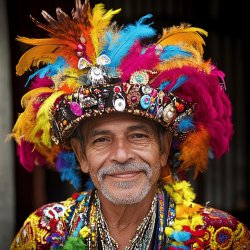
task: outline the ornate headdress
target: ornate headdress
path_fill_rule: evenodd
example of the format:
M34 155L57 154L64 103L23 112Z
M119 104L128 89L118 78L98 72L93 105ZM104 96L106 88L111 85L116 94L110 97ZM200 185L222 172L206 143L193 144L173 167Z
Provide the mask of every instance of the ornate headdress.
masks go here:
M170 28L164 28L162 34L158 35L155 29L147 22L152 16L146 15L133 24L122 27L110 22L114 15L119 13L120 9L106 11L103 4L96 4L92 10L88 1L81 5L80 0L76 0L76 9L72 11L72 19L59 8L56 9L57 19L52 18L47 12L41 11L48 24L43 24L32 18L36 25L48 32L49 38L34 39L18 36L17 41L34 46L23 54L18 63L16 69L17 75L22 76L27 70L38 68L27 80L30 89L23 97L21 101L24 111L19 116L11 134L18 144L18 151L21 162L27 170L32 171L36 165L44 165L56 168L61 174L62 179L71 181L75 187L81 185L77 176L78 170L75 156L68 142L76 126L83 120L106 113L119 112L124 112L145 117L155 121L171 131L174 135L172 149L182 170L195 166L195 175L205 169L209 155L214 155L218 158L228 150L232 134L231 113L231 104L225 92L224 74L209 60L203 60L203 47L205 43L202 36L206 36L207 32L202 29L194 27L184 23Z

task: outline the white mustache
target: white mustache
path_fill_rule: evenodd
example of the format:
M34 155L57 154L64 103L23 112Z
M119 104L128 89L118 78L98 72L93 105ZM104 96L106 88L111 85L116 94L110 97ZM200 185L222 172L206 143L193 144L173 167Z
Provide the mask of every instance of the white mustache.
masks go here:
M102 181L105 175L109 175L120 174L127 172L135 172L144 171L148 177L151 177L152 173L152 170L150 166L146 163L130 162L126 162L128 163L121 164L117 163L103 167L98 171L98 180L101 181Z

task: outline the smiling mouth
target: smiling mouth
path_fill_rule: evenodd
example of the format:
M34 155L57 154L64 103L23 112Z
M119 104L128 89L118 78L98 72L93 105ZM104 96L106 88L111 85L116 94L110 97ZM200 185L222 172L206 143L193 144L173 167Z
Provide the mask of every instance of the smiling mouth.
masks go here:
M118 173L110 175L108 176L115 178L124 179L128 179L133 178L142 173L142 171L137 171L135 172L128 172Z

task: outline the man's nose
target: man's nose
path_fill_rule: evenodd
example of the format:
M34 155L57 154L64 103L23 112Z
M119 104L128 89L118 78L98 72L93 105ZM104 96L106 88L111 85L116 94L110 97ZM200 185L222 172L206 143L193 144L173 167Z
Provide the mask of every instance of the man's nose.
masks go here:
M122 138L121 139L117 139L115 143L113 145L111 155L111 161L119 162L120 163L124 163L134 158L131 148L131 147L126 139Z

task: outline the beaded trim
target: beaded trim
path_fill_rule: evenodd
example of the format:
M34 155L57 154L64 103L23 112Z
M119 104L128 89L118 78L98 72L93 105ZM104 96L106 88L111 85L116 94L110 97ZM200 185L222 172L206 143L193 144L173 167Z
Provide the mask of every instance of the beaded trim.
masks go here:
M54 111L53 130L52 140L57 144L61 142L65 142L79 122L88 118L93 117L107 113L120 112L124 112L144 117L153 120L170 129L174 135L179 137L181 140L189 131L181 132L176 130L181 119L188 117L194 113L194 104L190 104L186 102L172 93L166 93L160 88L154 88L150 86L150 80L149 71L137 71L132 74L129 82L112 84L104 81L102 84L91 81L91 85L84 85L80 87L72 94L64 96L55 107Z

